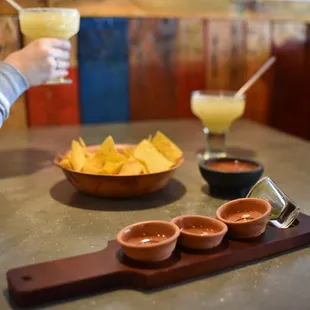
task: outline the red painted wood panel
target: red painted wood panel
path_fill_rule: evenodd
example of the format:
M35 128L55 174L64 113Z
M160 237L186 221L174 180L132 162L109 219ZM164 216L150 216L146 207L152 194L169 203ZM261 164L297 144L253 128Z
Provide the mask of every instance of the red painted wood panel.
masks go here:
M40 126L61 125L72 125L80 123L79 87L79 74L77 58L78 51L77 48L77 36L74 36L71 40L72 48L70 56L70 66L68 79L69 78L73 80L73 84L61 85L43 85L29 89L27 93L28 122L30 127ZM30 39L25 38L25 45Z
M28 114L29 125L32 126L65 125L70 125L79 124L80 120L79 108L78 101L79 103L78 92L78 75L77 68L71 68L69 71L69 77L73 80L73 84L63 85L43 85L38 87L34 87L29 90L27 94Z

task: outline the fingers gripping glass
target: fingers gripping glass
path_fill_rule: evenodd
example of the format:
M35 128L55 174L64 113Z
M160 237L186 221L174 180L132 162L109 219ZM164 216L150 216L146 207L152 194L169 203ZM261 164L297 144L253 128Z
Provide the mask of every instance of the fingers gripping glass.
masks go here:
M28 9L23 9L19 14L20 24L21 28L21 32L26 36L32 39L45 38L56 38L68 40L78 33L80 26L80 15L78 10L74 9L52 8L30 8ZM49 81L45 84L66 84L73 82L69 79L65 79L61 78L53 81ZM57 58L55 63L58 63Z

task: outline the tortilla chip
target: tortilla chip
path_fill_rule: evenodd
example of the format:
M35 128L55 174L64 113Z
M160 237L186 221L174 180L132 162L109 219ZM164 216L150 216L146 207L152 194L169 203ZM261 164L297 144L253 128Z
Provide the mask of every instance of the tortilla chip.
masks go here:
M106 138L95 155L97 157L102 158L102 160L114 162L122 162L126 160L126 157L123 155L117 152L117 150L116 150L113 138L110 136Z
M139 143L134 152L134 157L140 161L142 161L145 165L150 173L154 173L168 170L174 166L174 163L170 161L163 155L159 152L151 142L147 140L143 140L143 141Z
M119 173L121 169L124 164L124 162L106 162L103 168L103 173L108 174L117 174Z
M70 159L67 157L63 157L60 163L61 167L62 167L66 169L73 169L72 165L71 164Z
M68 151L64 157L64 158L68 158L68 159L71 163L72 159L72 151L70 151L72 150Z
M114 141L112 137L110 136L108 136L103 142L100 147L98 151L99 152L103 155L106 156L113 154L117 154L117 150L116 150Z
M162 153L168 160L172 162L177 163L183 155L183 154L179 147L175 144L166 136L161 132L159 131L158 130L152 140L152 144L156 147L158 151Z
M84 141L80 136L78 139L78 140L81 146L84 148L86 147L86 145Z
M80 144L77 141L73 140L72 143L71 163L74 170L77 171L81 171L84 165L86 159L84 151Z
M122 168L119 173L119 175L137 175L142 174L145 169L143 165L137 160L133 157L130 157L124 164Z
M72 169L76 171L82 171L86 173L98 174L121 175L136 175L159 172L168 170L173 167L178 160L183 156L182 151L167 137L158 130L155 136L150 135L147 139L142 140L136 147L128 147L124 149L117 150L112 136L107 137L96 152L92 152L88 151L84 140L80 137L72 142L71 150L62 158L60 164L63 168Z
M102 173L104 165L104 161L102 161L94 156L93 157L87 158L84 164L82 171L86 173L91 173L98 174Z
M101 174L103 169L101 166L101 169L98 167L89 162L86 162L82 170L82 171L86 173L97 174Z
M138 160L142 167L142 171L141 174L145 174L149 173L149 172L145 164L142 162Z
M106 157L106 161L108 162L112 162L119 163L124 162L126 160L126 156L125 156L121 154L117 153L118 154L112 154Z
M134 152L134 148L124 148L123 151L124 156L126 156L128 158L132 157Z
M88 151L85 151L85 155L87 159L92 159L95 155L96 154Z

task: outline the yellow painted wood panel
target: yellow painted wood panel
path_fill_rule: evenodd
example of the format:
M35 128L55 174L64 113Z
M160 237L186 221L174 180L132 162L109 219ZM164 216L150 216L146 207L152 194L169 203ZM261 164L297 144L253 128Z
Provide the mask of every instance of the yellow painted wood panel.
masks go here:
M0 60L4 60L9 54L19 49L20 47L20 41L18 23L17 18L13 17L1 17L0 20ZM8 119L4 124L1 130L6 129L27 128L27 121L25 101L25 95L21 95L11 108L10 114Z
M266 20L271 19L275 20L300 21L309 21L310 15L310 2L307 0L288 0L290 1L284 0L256 0L253 6L254 12L250 10L247 11L249 17L253 16L255 18L262 18ZM242 2L246 4L246 1Z
M269 22L249 22L247 25L247 31L246 42L247 56L246 77L249 79L271 55L272 42L271 33L271 26ZM272 68L252 86L246 93L246 105L245 116L253 120L263 123L268 123L269 119L269 110L270 96L272 88Z
M225 0L148 0L19 0L20 4L25 7L41 7L47 5L53 7L70 7L78 8L83 16L110 16L115 17L119 16L132 17L169 17L174 18L178 17L193 18L219 18L226 19L237 18L249 20L300 21L310 21L310 2L302 0L298 1L268 0L245 1ZM18 13L4 1L0 2L0 14L5 15Z
M203 20L199 19L180 19L178 26L178 42L177 46L178 50L178 56L181 61L186 61L190 63L199 63L205 59L203 58L204 52L204 42L203 38L204 24Z
M47 6L47 0L17 0L16 2L21 6L24 8L31 7L42 7ZM0 3L0 14L3 15L17 15L17 11L10 5L4 0L1 0Z
M196 15L199 16L203 12L211 12L215 16L226 16L230 9L230 4L231 0L223 0L219 1L209 0L155 0L95 0L49 0L48 2L50 7L67 7L78 8L83 16L133 16L131 17L139 16L162 17L176 17Z

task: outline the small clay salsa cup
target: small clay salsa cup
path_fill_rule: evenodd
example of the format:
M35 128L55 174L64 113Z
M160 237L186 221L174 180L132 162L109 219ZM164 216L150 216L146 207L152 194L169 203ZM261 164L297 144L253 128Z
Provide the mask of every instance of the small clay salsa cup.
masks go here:
M180 236L178 240L178 243L187 248L197 250L205 250L213 248L218 246L222 241L224 237L228 230L227 226L222 222L216 219L204 216L194 215L186 215L177 217L171 220L171 222L177 225L180 229Z
M146 221L133 224L126 227L119 232L117 236L117 242L121 245L125 255L134 260L149 262L157 262L162 261L170 257L175 248L180 232L178 227L173 223L166 221Z
M263 174L264 168L262 164L253 160L234 158L214 158L207 160L201 159L199 162L199 168L202 176L209 185L209 195L226 198L238 198L245 197L246 195L253 186L260 178Z
M257 237L261 235L265 232L266 226L268 222L271 211L271 207L270 203L266 200L257 198L243 198L239 199L233 200L224 204L217 210L216 214L219 220L227 224L230 234L237 238L244 239L250 238Z

